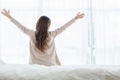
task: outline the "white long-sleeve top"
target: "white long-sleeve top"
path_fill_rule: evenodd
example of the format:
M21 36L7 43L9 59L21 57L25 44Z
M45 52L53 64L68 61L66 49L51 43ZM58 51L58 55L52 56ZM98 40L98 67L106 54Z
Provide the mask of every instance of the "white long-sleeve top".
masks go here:
M11 18L11 21L22 31L29 36L30 40L30 44L29 42L30 46L30 59L29 63L32 64L37 64L49 66L58 65L60 64L59 60L57 56L55 45L54 38L59 34L62 32L73 23L75 22L75 19L74 18L59 28L53 31L49 31L50 40L48 42L48 48L44 51L46 52L39 51L41 50L37 48L35 44L36 42L35 33L36 32L27 28L21 24L16 20L13 18Z

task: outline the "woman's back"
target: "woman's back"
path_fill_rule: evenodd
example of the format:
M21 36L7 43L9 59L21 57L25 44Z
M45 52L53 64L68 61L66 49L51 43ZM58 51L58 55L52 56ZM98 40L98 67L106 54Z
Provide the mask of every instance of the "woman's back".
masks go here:
M48 45L48 46L44 51L43 53L40 49L37 48L35 44L36 44L36 40L35 33L36 32L32 31L30 37L30 62L28 63L33 64L38 64L50 66L53 65L57 65L58 63L57 62L57 58L55 46L54 39L54 35L52 35L52 32L49 32L48 36L49 34L49 39L47 43Z
M57 55L55 47L54 38L61 33L68 27L74 23L75 21L75 19L74 18L59 28L56 29L56 30L49 32L48 31L48 35L49 39L47 43L48 45L48 46L44 51L43 53L35 44L36 44L36 36L35 31L29 29L21 24L16 20L13 18L11 18L11 21L21 30L27 35L30 37L30 59L29 63L32 64L37 64L49 66L56 65L61 65L61 64L57 56Z

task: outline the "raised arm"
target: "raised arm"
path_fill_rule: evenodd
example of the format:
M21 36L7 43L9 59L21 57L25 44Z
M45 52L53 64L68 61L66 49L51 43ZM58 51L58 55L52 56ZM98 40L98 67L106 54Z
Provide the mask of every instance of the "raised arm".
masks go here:
M10 15L10 11L5 9L3 9L3 11L1 13L13 22L19 29L25 33L25 34L30 35L32 30L31 30L27 28L21 24L15 19Z
M55 37L61 33L68 27L74 23L75 21L84 17L84 13L82 13L78 12L76 16L65 24L59 28L53 31L52 32L52 33L54 36Z

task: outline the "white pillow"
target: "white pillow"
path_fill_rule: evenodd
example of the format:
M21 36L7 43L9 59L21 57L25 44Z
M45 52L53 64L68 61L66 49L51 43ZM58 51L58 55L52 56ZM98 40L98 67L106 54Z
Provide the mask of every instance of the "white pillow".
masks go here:
M5 64L1 59L0 60L0 64Z

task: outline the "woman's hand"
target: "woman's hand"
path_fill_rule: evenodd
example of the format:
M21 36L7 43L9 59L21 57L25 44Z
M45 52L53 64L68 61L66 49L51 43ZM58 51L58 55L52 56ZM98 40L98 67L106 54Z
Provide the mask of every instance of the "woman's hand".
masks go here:
M11 19L13 17L10 15L10 11L5 9L2 10L4 11L1 11L2 14L8 18Z
M76 16L75 15L75 20L83 18L85 15L86 14L78 12Z

